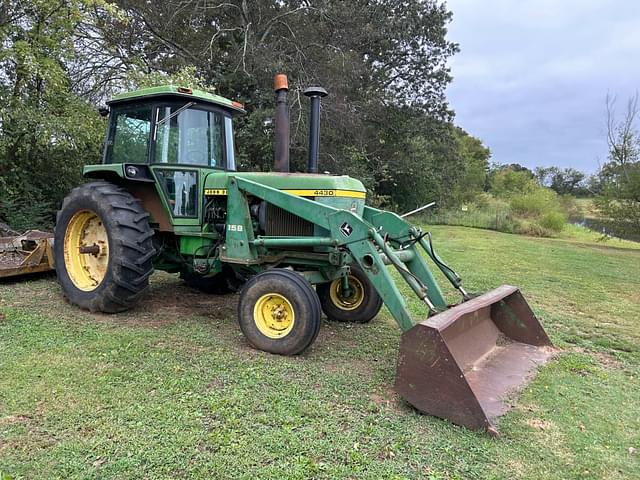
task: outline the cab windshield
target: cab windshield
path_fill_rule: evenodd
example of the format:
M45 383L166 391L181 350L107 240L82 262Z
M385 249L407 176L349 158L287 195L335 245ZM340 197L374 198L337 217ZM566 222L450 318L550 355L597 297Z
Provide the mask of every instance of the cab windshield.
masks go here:
M182 106L159 106L156 128L154 162L164 164L180 164L226 168L225 155L225 123L226 116L219 112L195 108L190 103Z

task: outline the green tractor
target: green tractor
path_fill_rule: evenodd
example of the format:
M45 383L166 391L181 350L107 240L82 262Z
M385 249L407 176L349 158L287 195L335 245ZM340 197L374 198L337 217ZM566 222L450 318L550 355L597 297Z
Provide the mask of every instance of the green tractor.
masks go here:
M417 409L474 428L494 429L494 420L506 410L503 400L551 356L550 340L516 287L504 286L481 296L471 296L463 289L460 278L434 251L430 235L396 214L366 206L366 190L361 182L348 176L318 174L320 100L327 92L318 86L304 90L311 102L308 173L289 173L289 130L286 75L275 76L275 173L236 171L233 122L244 111L242 104L190 88L169 86L144 89L116 96L108 104L109 123L102 163L84 167L84 177L93 180L70 191L58 213L55 233L54 254L58 279L69 302L91 311L118 313L134 307L147 291L154 269L179 274L189 284L210 294L239 290L238 323L248 342L258 349L281 355L298 355L314 342L321 326L322 311L331 320L366 323L373 319L384 304L403 332L397 368L396 390ZM415 322L390 270L394 269L430 312L426 320ZM428 266L428 259L462 295L457 306L448 305Z

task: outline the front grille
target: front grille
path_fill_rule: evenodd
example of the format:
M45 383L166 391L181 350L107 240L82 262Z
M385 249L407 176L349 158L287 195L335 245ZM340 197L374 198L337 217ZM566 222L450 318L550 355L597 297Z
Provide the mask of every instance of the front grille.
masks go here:
M270 236L313 236L314 232L314 225L298 216L288 212L276 206L267 203L265 230L265 235Z

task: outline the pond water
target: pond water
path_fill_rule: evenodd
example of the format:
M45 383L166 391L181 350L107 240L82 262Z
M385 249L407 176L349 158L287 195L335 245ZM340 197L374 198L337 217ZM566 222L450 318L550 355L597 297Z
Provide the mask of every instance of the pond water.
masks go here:
M584 217L582 218L570 218L570 223L595 231L606 236L639 242L640 242L640 233L632 234L616 231L615 227L608 225L607 222L597 218Z

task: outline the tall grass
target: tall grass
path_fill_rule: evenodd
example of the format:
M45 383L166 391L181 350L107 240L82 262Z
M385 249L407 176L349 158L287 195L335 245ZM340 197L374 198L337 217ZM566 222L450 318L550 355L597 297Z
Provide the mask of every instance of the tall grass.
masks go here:
M423 217L424 222L434 224L452 225L495 230L503 232L545 237L557 236L567 224L567 216L564 205L570 203L567 199L562 200L553 192L543 188L529 192L515 195L507 199L498 198L486 193L479 195L473 203L453 209L428 212Z
M511 216L509 209L486 208L480 209L474 206L465 211L460 209L453 210L439 211L423 215L423 219L426 223L457 226L462 226L501 231L511 233L515 233L517 229L517 225Z

